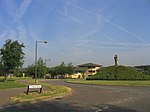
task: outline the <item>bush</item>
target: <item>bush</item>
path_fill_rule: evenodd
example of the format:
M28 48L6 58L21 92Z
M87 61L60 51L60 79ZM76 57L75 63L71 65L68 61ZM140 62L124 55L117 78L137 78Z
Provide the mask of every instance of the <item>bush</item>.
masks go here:
M150 79L150 77L139 72L133 68L132 67L118 66L110 66L105 68L104 68L100 70L99 71L96 75L92 76L87 78L87 80L146 80Z

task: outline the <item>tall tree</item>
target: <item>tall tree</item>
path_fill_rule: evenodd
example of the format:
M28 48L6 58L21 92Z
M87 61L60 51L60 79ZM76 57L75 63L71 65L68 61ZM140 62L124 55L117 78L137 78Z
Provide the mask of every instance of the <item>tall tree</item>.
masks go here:
M7 82L8 73L9 75L10 71L11 71L20 67L23 65L24 61L23 59L25 54L24 55L23 48L26 47L22 44L21 44L17 41L13 41L10 39L8 39L0 50L1 61L4 68L5 78Z
M68 65L66 67L66 73L70 75L73 74L74 68L72 62L68 63Z
M65 74L65 70L66 66L64 62L64 60L60 65L56 67L57 69L57 73L63 77Z
M3 76L4 74L4 65L3 67L2 63L0 58L0 76Z
M45 74L49 71L47 71L47 67L46 67L44 62L42 58L39 58L38 62L37 63L37 77L39 78L43 78L45 76L43 75L47 75Z
M37 78L43 78L44 76L44 74L45 76L47 72L48 74L48 68L46 67L44 62L42 58L39 58L37 62ZM31 76L35 78L35 65L33 64L30 66L28 66L27 71L28 76Z

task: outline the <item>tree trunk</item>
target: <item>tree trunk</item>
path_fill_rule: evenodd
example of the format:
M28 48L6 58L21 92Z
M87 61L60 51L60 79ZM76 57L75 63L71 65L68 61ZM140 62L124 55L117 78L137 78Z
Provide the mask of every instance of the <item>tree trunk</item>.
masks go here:
M5 74L4 78L5 82L7 82L8 76L8 74Z

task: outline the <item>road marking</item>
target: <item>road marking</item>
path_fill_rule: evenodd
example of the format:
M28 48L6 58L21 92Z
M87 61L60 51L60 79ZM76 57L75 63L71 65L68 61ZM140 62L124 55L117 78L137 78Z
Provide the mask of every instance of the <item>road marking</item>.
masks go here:
M102 111L110 108L107 106L101 109L99 109L96 111L94 112L102 112Z

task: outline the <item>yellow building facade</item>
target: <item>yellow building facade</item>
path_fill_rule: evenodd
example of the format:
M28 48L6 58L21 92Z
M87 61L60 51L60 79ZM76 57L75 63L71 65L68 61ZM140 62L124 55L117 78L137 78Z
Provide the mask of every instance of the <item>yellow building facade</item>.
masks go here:
M92 63L85 63L87 64L78 65L75 69L75 73L72 75L70 75L70 78L84 78L92 76L96 74L97 73L97 69L98 70L103 66L101 65L100 65Z

